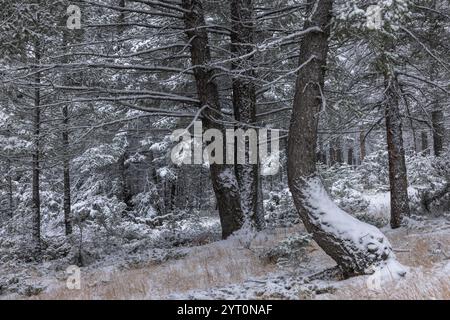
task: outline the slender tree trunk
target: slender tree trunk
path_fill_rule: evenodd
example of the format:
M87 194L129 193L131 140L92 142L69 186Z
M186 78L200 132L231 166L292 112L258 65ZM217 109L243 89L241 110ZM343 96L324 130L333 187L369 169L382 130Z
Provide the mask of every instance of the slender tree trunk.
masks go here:
M177 190L178 190L177 181L173 181L171 187L171 195L170 206L170 210L172 211L174 210L176 206Z
M133 196L132 193L131 186L129 181L128 166L126 162L126 161L128 157L128 153L126 150L123 155L119 158L119 164L118 162L119 167L121 186L121 200L126 204L128 208L131 208L132 206L131 200Z
M421 134L421 150L425 156L429 154L429 151L428 136L426 131L422 131Z
M409 118L409 124L411 129L413 142L413 149L416 154L418 152L417 141L417 136L415 128L411 114L409 102L402 87L400 85L399 88L401 95L403 101L404 101L406 109L406 112Z
M288 175L289 185L296 207L305 226L322 249L336 261L346 276L368 273L368 267L384 264L390 258L395 258L390 246L389 242L379 230L352 217L337 207L328 196L321 180L316 171L316 149L317 138L318 116L322 103L321 98L324 86L324 79L328 49L328 38L330 34L330 27L332 7L332 0L320 0L309 3L310 18L306 20L304 29L317 25L323 31L308 33L302 38L300 46L300 65L312 56L316 57L299 72L296 84L293 111L290 127L288 153Z
M323 141L322 137L320 134L318 137L318 142L319 146L318 149L317 160L323 164L324 165L326 165L327 164L326 153L324 150Z
M445 135L444 118L444 114L442 109L438 108L432 112L433 139L434 155L437 157L441 156L443 151L443 140Z
M389 163L389 172L391 208L391 219L390 223L392 228L400 228L404 216L409 216L410 212L407 188L408 188L405 155L402 128L402 121L399 104L400 98L400 90L397 79L391 67L392 64L384 49L379 65L384 77L385 95L384 104L385 102L385 113L387 136L387 143ZM389 42L386 46L387 50L393 47Z
M127 23L126 22L126 16L124 11L122 11L119 13L118 20L119 25L118 27L118 31L120 35L122 35L125 28L123 24ZM118 2L118 6L122 8L125 8L126 6L126 1L124 0L119 0Z
M249 58L236 59L250 53L253 49L254 38L253 7L253 0L231 0L230 7L232 23L231 42L231 49L234 60L232 64L232 70L246 70L243 72L239 72L240 75L233 78L232 84L233 90L233 107L236 120L242 123L236 127L246 130L245 124L254 124L256 121L256 89L252 79L255 77L253 57ZM240 188L241 195L242 209L247 220L254 229L261 230L264 228L264 215L262 203L262 194L259 171L259 164L235 164L236 177ZM250 159L248 146L245 146L245 153L247 158ZM238 154L238 148L235 146L235 153Z
M66 105L62 107L63 123L62 141L63 145L63 178L64 200L63 206L64 212L65 233L67 236L72 234L71 204L71 188L70 165L70 146L68 126L69 126L69 113L68 106Z
M184 17L186 33L190 42L191 58L191 62L194 67L194 75L197 87L197 91L202 107L206 107L203 112L204 120L204 127L207 129L217 129L225 133L224 127L210 118L217 117L217 113L213 110L220 111L221 107L218 88L214 78L215 74L214 70L208 66L211 60L211 55L209 46L207 33L204 27L205 22L202 4L201 0L182 0L182 5L185 10ZM243 213L241 206L240 192L233 166L215 163L210 165L210 171L213 188L215 193L222 227L222 237L226 238L236 231L242 228L244 221Z
M360 147L360 163L362 163L366 155L365 137L365 133L363 129L361 129L359 137Z
M34 81L35 85L34 94L33 127L34 149L32 159L32 242L34 252L38 258L41 252L41 212L40 205L41 207L40 190L40 140L41 110L40 106L41 102L40 90L41 78L40 72L36 72ZM40 64L40 45L37 40L35 46L35 60L36 64Z
M335 148L336 154L336 162L340 164L341 164L345 161L343 161L343 157L342 144L340 139L337 139L336 142L336 150Z
M335 143L334 141L330 141L329 144L329 150L330 166L332 166L336 164L337 160L337 156L335 147Z
M351 147L348 148L347 157L347 161L348 165L352 166L354 164L353 155L353 148Z
M8 174L7 178L8 190L8 214L9 218L12 218L14 214L14 202L13 193L13 189L12 170L11 161L8 157L7 162L7 166Z

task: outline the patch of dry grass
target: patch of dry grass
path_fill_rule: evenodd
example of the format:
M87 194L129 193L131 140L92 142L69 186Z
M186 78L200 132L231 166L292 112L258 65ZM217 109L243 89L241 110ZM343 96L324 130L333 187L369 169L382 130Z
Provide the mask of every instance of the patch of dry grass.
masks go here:
M447 257L450 247L450 233L440 232L411 233L404 229L401 230L391 231L387 234L393 247L400 250L396 254L399 261L403 264L411 268L405 279L398 281L392 281L381 286L381 290L377 291L371 290L366 283L367 277L360 277L360 279L350 279L343 282L333 295L325 295L324 298L329 299L349 299L353 300L357 299L418 300L428 300L433 299L446 300L450 300L450 262Z
M179 260L166 262L160 265L149 265L143 268L106 273L101 271L95 272L82 276L82 289L78 291L72 291L65 288L65 282L60 282L56 288L33 298L35 299L146 299L163 298L174 293L195 290L203 290L213 287L218 287L242 282L252 277L262 277L274 271L276 266L264 263L259 259L251 251L244 248L242 241L236 240L226 241L195 248L185 257ZM252 246L269 246L284 238L289 231L285 230L280 230L266 237L258 237L252 241Z
M323 297L327 299L350 300L383 299L381 300L450 300L450 275L446 274L440 269L431 268L427 269L420 268L411 270L407 277L398 281L392 281L381 286L380 290L375 290L371 289L367 286L365 281L360 281L356 284L351 280L346 284L342 285L336 290L334 294Z
M82 279L82 290L78 291L66 290L64 282L60 282L52 289L33 298L35 299L163 299L173 294L196 290L201 290L241 283L252 277L264 277L277 270L274 264L264 264L252 251L245 249L245 240L234 239L193 248L187 256L179 260L169 261L159 265L149 265L135 269L115 271L116 272L98 271L85 272ZM449 253L450 234L442 232L436 233L409 234L406 230L395 230L387 233L394 248L401 249L396 255L402 264L412 267L411 271L405 279L383 285L380 292L371 291L366 284L366 277L352 278L339 283L338 289L333 293L316 296L321 299L450 299L450 279L443 267L446 261L445 252ZM299 227L288 229L281 229L252 240L252 247L270 247L289 236L299 232ZM310 250L313 265L322 268L327 267L322 263L328 261L322 250ZM312 249L318 249L313 244Z

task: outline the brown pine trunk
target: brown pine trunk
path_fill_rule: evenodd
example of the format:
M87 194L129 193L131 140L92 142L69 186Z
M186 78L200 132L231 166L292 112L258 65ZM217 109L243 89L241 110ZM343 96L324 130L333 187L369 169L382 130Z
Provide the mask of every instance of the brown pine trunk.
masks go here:
M331 200L327 194L320 178L316 172L316 147L317 139L318 115L322 104L321 97L324 86L324 79L328 49L328 39L330 32L330 27L332 7L332 0L318 0L315 4L311 1L309 8L314 9L309 20L305 21L305 29L312 26L319 26L324 32L307 33L301 41L300 64L302 64L313 55L317 57L300 71L298 75L296 86L292 117L290 127L288 153L288 175L289 185L296 207L305 226L322 249L336 261L346 276L368 273L369 266L384 264L386 260L394 258L389 242L377 228L366 224L350 216L336 206Z
M253 0L231 0L230 7L232 24L231 41L231 49L234 59L232 65L232 70L246 70L238 76L233 78L232 84L233 98L233 104L235 119L240 122L236 127L245 130L247 129L246 124L250 125L256 123L256 87L251 79L255 77L253 57L247 58L238 58L250 53L253 49L254 38L253 7ZM237 164L236 162L235 167L236 177L238 182L241 194L242 209L247 220L251 227L261 231L264 227L264 215L262 201L262 194L258 164ZM246 144L245 153L247 158L250 159L248 147ZM236 145L235 150L237 156L238 150Z
M385 94L385 113L387 136L387 143L389 163L389 173L391 208L391 227L395 229L400 227L404 217L410 215L409 201L407 189L408 188L404 146L402 130L402 121L399 103L400 99L398 82L391 68L391 62L383 51L380 62L384 78Z
M186 31L185 32L190 42L191 58L191 62L194 67L194 75L197 87L198 96L202 107L208 106L203 110L205 129L217 129L225 133L224 127L220 124L209 119L217 117L216 111L221 111L218 87L214 79L215 73L213 69L207 66L211 61L211 55L209 46L207 33L204 27L205 22L202 4L201 0L183 0L182 5L185 10L184 17ZM211 179L217 202L222 228L222 237L226 238L236 231L242 228L244 220L243 212L241 208L240 190L236 178L233 166L222 164L211 164L210 169Z

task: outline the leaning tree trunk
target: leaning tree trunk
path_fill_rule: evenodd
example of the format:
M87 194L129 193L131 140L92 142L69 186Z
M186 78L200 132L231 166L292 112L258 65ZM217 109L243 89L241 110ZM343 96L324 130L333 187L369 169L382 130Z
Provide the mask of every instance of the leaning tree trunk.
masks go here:
M301 41L300 66L312 56L316 57L299 72L297 81L289 136L288 159L288 169L289 185L295 205L306 228L312 235L314 239L324 251L336 261L345 275L349 276L368 273L371 267L384 265L389 262L395 262L395 256L387 239L376 227L364 223L352 217L336 206L329 197L316 170L316 148L317 138L318 116L322 103L321 98L324 91L324 79L330 31L332 0L318 0L315 5L311 4L313 8L311 16L305 23L305 29L314 26L321 28L322 32L307 33Z
M191 63L192 63L197 89L197 93L202 107L205 107L203 112L204 126L207 129L217 129L225 133L225 128L216 121L210 120L217 117L217 111L221 110L218 87L215 81L215 72L209 65L211 61L211 56L205 24L202 2L199 0L183 0L182 5L184 10L185 32L190 42ZM244 220L243 213L241 206L240 192L233 166L229 165L212 163L210 166L210 171L212 183L216 198L222 227L222 237L226 238L236 231L242 228Z
M240 122L236 128L248 129L248 125L256 123L256 90L255 85L252 79L255 77L253 56L245 58L238 58L248 55L253 49L254 38L253 7L253 0L231 0L230 7L232 24L231 41L231 50L233 54L232 70L244 70L234 77L232 82L233 98L233 104L235 119ZM253 228L261 231L264 227L264 214L262 202L262 194L259 171L259 164L239 164L235 164L236 177L240 188L242 208L247 223ZM249 146L245 145L245 153L246 157L250 162ZM236 146L235 153L239 152Z

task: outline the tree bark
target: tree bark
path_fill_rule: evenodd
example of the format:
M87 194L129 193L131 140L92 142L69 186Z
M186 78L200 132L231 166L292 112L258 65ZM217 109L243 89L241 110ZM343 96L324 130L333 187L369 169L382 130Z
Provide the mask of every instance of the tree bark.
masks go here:
M385 114L387 137L387 143L389 163L389 173L391 208L391 219L390 224L393 229L400 227L403 220L404 216L409 216L410 212L409 205L407 175L402 128L402 119L399 105L400 97L400 90L397 79L392 68L392 64L389 58L386 54L386 50L392 50L392 45L388 42L385 49L381 55L381 59L379 65L384 77L385 95L384 101L385 107Z
M292 117L290 127L288 153L288 175L289 185L296 207L305 226L322 249L336 261L345 275L349 276L367 273L369 267L386 263L390 259L395 259L389 242L379 230L352 217L337 207L331 200L327 194L320 178L316 172L316 148L317 138L318 116L322 103L321 99L324 86L324 79L328 49L328 38L330 34L330 27L332 7L332 0L319 0L309 4L310 18L306 20L304 29L314 26L321 28L322 32L307 33L300 42L300 65L312 56L316 57L300 71L297 78Z
M12 170L11 161L8 157L7 162L7 166L8 174L7 178L8 190L8 214L9 218L12 218L14 214L14 202L13 193L13 189Z
M330 166L332 166L336 164L337 160L337 155L334 143L334 141L330 141L329 144L329 152Z
M360 133L359 139L360 145L360 163L362 163L366 155L365 137L365 133L363 129L362 129Z
M185 32L190 41L191 62L194 70L194 75L197 88L197 93L202 107L206 107L203 111L204 127L207 129L217 129L225 133L224 127L216 121L210 119L217 116L216 110L220 112L221 108L218 88L214 78L215 74L214 70L208 66L211 60L211 55L209 46L207 33L204 27L205 22L202 4L201 0L182 0L182 6L186 11L184 14ZM242 228L244 221L243 212L241 206L240 192L233 166L214 163L210 165L210 172L212 183L216 198L222 227L222 238L226 238L236 231Z
M231 50L233 54L232 70L246 70L233 77L232 83L233 99L233 104L235 119L241 123L236 127L246 130L248 125L256 123L256 90L254 82L251 79L255 77L253 56L249 58L238 58L250 53L253 49L254 38L253 7L253 0L231 0L230 7L232 24L231 41ZM242 209L247 222L258 231L264 229L264 214L262 202L262 194L259 170L259 164L237 164L236 162L235 167L236 177L238 182L241 194ZM247 158L250 159L248 146L246 145L245 153ZM238 154L238 149L235 145L235 153Z
M40 140L41 110L40 106L41 102L40 90L41 78L40 72L36 72L34 82L35 82L34 97L33 131L34 147L32 158L32 244L35 255L36 258L41 254L41 212L40 205L41 207L40 190ZM35 52L35 60L36 64L40 64L40 46L39 41L36 41L34 48Z
M428 136L426 131L422 131L421 134L421 150L424 155L428 155L429 153L429 151Z
M348 148L347 157L347 161L348 165L352 166L354 164L353 153L353 148L351 147Z
M319 136L318 139L318 143L319 145L317 155L317 159L321 164L326 165L327 165L327 158L326 151L324 151L323 141L322 136Z
M433 138L434 155L437 157L441 156L443 152L443 140L445 135L444 118L443 110L441 109L435 109L432 113Z
M340 139L339 139L337 140L336 141L336 162L340 164L344 163L343 162L343 156L342 145Z
M68 126L69 126L69 113L68 106L66 105L62 107L63 123L62 141L63 145L63 181L64 197L64 201L63 205L64 211L65 235L67 236L72 234L71 204L71 188L70 165L70 146Z

